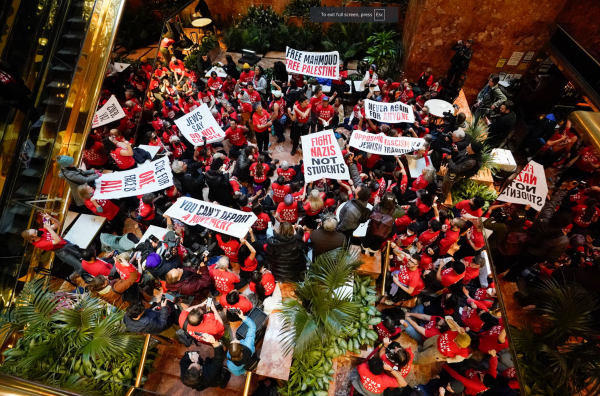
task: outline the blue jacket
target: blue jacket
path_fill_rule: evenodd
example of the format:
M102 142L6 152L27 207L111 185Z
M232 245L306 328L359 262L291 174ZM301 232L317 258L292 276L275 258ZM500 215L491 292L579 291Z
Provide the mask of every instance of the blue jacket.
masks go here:
M246 336L246 338L240 341L240 344L246 347L250 350L252 355L253 355L255 351L255 347L256 325L253 320L248 317L246 317L243 322L248 326L248 330ZM227 354L228 359L227 362L227 367L233 375L239 376L244 374L246 372L243 365L239 366L235 364L231 361L231 357L229 351Z

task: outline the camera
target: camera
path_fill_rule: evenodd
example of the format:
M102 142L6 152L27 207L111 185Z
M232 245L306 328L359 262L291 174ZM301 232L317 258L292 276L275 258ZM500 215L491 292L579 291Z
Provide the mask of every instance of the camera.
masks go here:
M189 265L197 267L201 264L214 248L216 246L216 242L210 243L212 244L202 245L198 243L194 243L190 249L191 253L188 255Z
M492 218L498 222L502 222L503 224L507 219L508 221L509 216L504 210L503 208L498 208L493 211L490 216Z

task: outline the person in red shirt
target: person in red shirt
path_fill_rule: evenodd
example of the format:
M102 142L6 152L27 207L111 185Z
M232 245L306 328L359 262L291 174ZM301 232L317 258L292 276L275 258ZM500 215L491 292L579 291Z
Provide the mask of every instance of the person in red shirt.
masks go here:
M223 251L228 258L233 262L238 262L237 254L240 247L240 243L234 238L228 235L224 234L216 234L216 238L218 245Z
M262 105L256 105L256 109L252 117L252 121L257 141L257 148L258 152L267 151L269 146L269 127L272 125L271 116L267 111L263 109Z
M236 79L229 75L227 75L224 82L223 83L222 87L222 91L230 96L233 94L235 87L237 83Z
M259 300L263 302L265 298L272 295L276 287L276 282L274 277L270 271L269 271L264 267L259 271L257 270L253 272L249 286L250 290L258 295Z
M385 364L391 367L394 371L398 371L404 378L410 373L414 356L411 348L403 348L399 342L395 341L391 341L387 337L383 341L383 347L380 347L378 354Z
M491 350L500 351L509 347L509 344L506 335L506 330L504 327L502 318L498 319L499 324L493 327L489 330L482 332L479 336L479 343L478 347L481 352L487 353Z
M451 222L451 228L445 231L444 239L443 237L439 242L440 252L440 256L445 256L453 245L456 243L459 238L460 234L460 229L465 226L465 221L460 218L454 218Z
M280 222L286 222L295 223L298 218L298 202L293 198L291 194L289 194L284 197L284 202L279 204L276 210L275 218Z
M479 254L485 245L485 239L484 241L483 231L479 219L473 220L473 226L468 230L466 234L460 238L458 242L459 250L456 251L454 255L455 260L460 260L466 257L475 256Z
M108 157L105 151L103 144L89 137L86 141L85 148L83 152L84 159L86 160L89 165L89 168L102 168L106 165L108 161Z
M188 334L198 341L204 344L209 344L200 335L207 334L213 336L216 340L220 340L224 334L225 330L223 321L215 307L214 300L208 310L206 306L206 301L200 304L189 307L180 314L178 323L181 329L187 330Z
M266 231L268 227L269 222L271 222L271 219L268 214L263 212L263 208L261 204L257 202L252 208L252 212L257 216L257 220L255 222L252 226L253 232L257 235L259 239L266 239Z
M136 220L146 227L156 223L156 224L161 225L162 223L162 216L157 217L154 202L157 196L153 193L148 193L138 197L140 201L137 213Z
M248 283L253 273L258 267L258 262L256 258L256 249L252 245L246 238L240 238L240 247L238 250L238 260L240 267L240 276L241 282L244 282L244 285ZM253 233L252 228L249 229L250 235L252 242L255 242Z
M185 72L185 67L182 61L178 60L176 57L172 57L170 62L169 64L169 68L173 73L173 81L174 85L179 85L183 83L183 80Z
M485 200L480 197L475 197L468 200L464 200L457 203L454 207L453 211L456 217L462 217L466 220L472 220L481 217L483 213L482 209L485 204Z
M410 189L415 192L421 189L425 189L429 184L434 182L437 175L435 167L431 166L426 166L423 170L421 174L413 182Z
M91 211L98 216L105 217L110 224L118 234L121 234L124 226L124 221L122 217L119 213L119 206L118 206L110 200L102 199L93 199L94 190L95 189L86 184L85 184L78 187L78 192L81 198L85 200L85 206Z
M77 246L60 237L56 232L62 225L59 221L45 214L43 216L43 228L37 229L32 229L24 230L21 234L24 240L28 241L37 248L47 251L53 251L60 260L69 265L76 271L82 270L81 257Z
M207 84L210 89L214 91L220 90L223 85L223 81L222 80L217 74L215 71L211 71L210 77L207 82Z
M383 394L386 389L390 388L405 387L407 384L400 372L393 370L391 366L385 364L379 356L375 355L365 362L359 365L350 375L351 382L354 387L359 393L368 395L377 394Z
M137 167L137 163L133 157L134 153L130 143L126 141L122 142L117 142L113 136L103 138L103 145L115 162L119 170L128 170Z
M271 180L268 177L268 173L270 169L269 165L265 164L265 156L259 155L256 161L250 167L250 176L253 178L255 190L257 192L261 189L267 190L269 188Z
M404 89L400 95L400 101L404 103L408 103L408 101L414 98L414 92L412 91L412 87L408 84L407 83Z
M574 170L580 172L568 172L570 176L575 174L580 176L572 179L577 180L585 180L590 177L591 177L591 173L600 168L600 159L599 161L600 154L592 145L581 150L579 158L575 163L575 167L570 167L576 169Z
M172 123L180 110L177 106L174 105L171 101L167 100L168 101L165 101L161 111L163 118L168 119L169 119Z
M596 207L597 202L598 202L596 198L590 197L585 200L584 205L580 204L575 206L571 209L573 213L573 220L574 224L583 229L587 229L591 224L596 222L598 218L598 210Z
M410 255L399 249L395 243L392 243L391 246L395 255L404 259L407 265L400 265L400 266L397 272L392 273L392 279L398 290L393 294L392 290L390 293L392 297L391 300L387 298L385 304L390 305L403 301L411 300L421 292L426 287L421 276L421 271L418 267L421 255L417 254Z
M446 361L450 363L460 362L467 358L471 353L469 348L471 340L465 329L457 325L453 318L447 315L445 319L450 329L441 335L436 335L426 340L423 344L422 350L416 353L414 359L414 364L429 364L438 361Z
M382 315L382 322L372 328L377 332L379 341L383 341L385 339L397 339L400 335L402 331L402 327L400 326L398 321L393 318L389 315Z
M417 332L416 335L407 325L405 330L407 334L420 343L424 339L428 339L434 336L438 336L449 329L443 317L437 316L433 316L424 314L407 312L405 315L405 322ZM416 319L426 321L426 323L421 326L416 321ZM418 337L414 336L418 335Z
M245 134L249 129L243 126L239 126L235 120L230 120L229 127L225 132L225 139L228 139L231 144L231 147L229 153L230 157L236 158L240 151L247 147L248 143Z
M252 71L249 64L245 63L243 66L243 70L240 74L240 78L239 81L243 83L252 83L254 78L254 71Z
M187 114L193 111L197 108L199 108L201 104L197 101L191 96L189 96L183 103L183 111L186 115Z
M240 284L240 278L229 270L230 260L226 257L221 257L217 262L213 270L211 275L213 280L214 285L217 291L222 294L227 294L234 289L238 289L244 286Z
M485 372L471 368L465 371L465 376L463 376L446 364L442 368L455 379L461 382L465 386L465 395L473 396L485 392L490 389L494 389L497 387L497 383L495 379L497 376L498 359L496 355L496 351L494 350L488 352L492 357L489 362L489 369Z
M135 282L139 282L141 278L141 268L136 268L130 261L136 259L139 252L133 257L128 253L124 252L115 257L115 267L116 271L119 275L122 280L127 280L131 277L135 278Z
M271 185L273 193L272 200L277 204L283 203L285 196L291 193L291 187L285 184L285 180L283 176L278 176L275 183Z
M469 284L470 281L479 277L480 271L485 265L485 259L480 256L476 256L472 257L466 257L461 260L466 267L465 274L461 282L466 285Z
M442 228L442 224L438 220L434 219L428 223L429 228L419 236L417 244L417 248L419 251L435 242L438 237Z
M400 245L404 248L407 247L411 246L415 241L417 237L417 232L419 228L418 224L416 223L410 223L407 228L406 233L400 236L396 242L395 244Z
M285 181L285 183L289 183L293 181L294 177L296 176L296 172L294 168L290 166L288 162L287 161L283 161L277 170L277 175L283 177Z
M315 112L318 122L317 131L322 131L326 128L330 127L335 113L335 109L329 103L329 97L323 96L322 100L322 104L321 104L316 107Z
M409 224L415 222L419 215L419 210L415 205L411 205L405 212L405 215L396 219L395 223L397 231L400 234L405 233L407 228Z
M436 278L444 287L448 287L460 281L464 278L465 274L465 265L460 261L453 261L452 268L443 269L444 265L439 265L436 276Z
M170 151L173 155L174 159L179 159L183 157L187 149L187 147L180 140L178 136L177 136L172 135L169 139L170 143Z
M94 277L99 275L103 275L108 278L111 277L115 277L116 271L112 263L99 259L97 257L95 249L89 248L83 251L81 255L82 259L81 264L83 269L88 273ZM106 259L108 260L113 261L112 259Z
M244 315L250 312L253 308L253 303L245 296L240 294L238 290L231 290L228 294L224 294L220 296L219 302L224 308L228 310L233 309L240 309Z

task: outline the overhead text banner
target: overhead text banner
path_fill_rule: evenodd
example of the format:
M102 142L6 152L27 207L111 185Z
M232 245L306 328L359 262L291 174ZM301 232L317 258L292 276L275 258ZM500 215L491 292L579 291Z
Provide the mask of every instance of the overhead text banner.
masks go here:
M92 127L95 128L123 118L125 117L125 113L122 108L115 96L113 94L109 99L105 105L100 108L96 113L94 117Z
M380 122L387 123L414 123L414 113L411 107L401 102L386 103L365 99L365 114L368 119L373 119Z
M104 174L99 178L95 180L95 188L94 199L113 199L141 195L153 192L167 188L173 185L173 177L168 158L164 157L159 160L141 165L134 169L125 171Z
M515 179L510 182L498 198L498 200L506 202L529 205L538 211L544 206L548 191L546 178L543 166L535 161L530 161L524 169L519 173Z
M341 180L349 180L350 177L348 168L344 160L340 149L332 130L329 130L321 132L302 136L302 143L303 153L305 182L309 182L325 178Z
M226 135L216 121L206 103L202 103L202 105L186 115L175 120L175 123L183 135L196 146L204 146L203 137L205 137L208 143L218 142L223 140Z
M423 147L425 143L425 140L420 138L398 137L388 137L383 133L373 134L355 130L352 133L349 145L363 151L376 154L385 155L400 155L410 153Z
M323 78L335 79L339 79L339 55L338 51L328 52L305 52L286 47L286 67L288 72L292 73L296 73Z
M250 212L244 212L208 202L185 197L182 197L165 212L165 215L178 219L189 225L200 225L215 231L239 238L245 237L249 229L257 219L256 215Z

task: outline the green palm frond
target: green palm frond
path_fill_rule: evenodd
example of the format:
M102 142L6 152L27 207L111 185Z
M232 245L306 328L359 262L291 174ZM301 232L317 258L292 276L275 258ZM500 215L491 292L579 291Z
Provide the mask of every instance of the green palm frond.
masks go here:
M296 355L301 355L313 345L318 342L318 335L316 322L308 310L297 300L289 298L284 300L282 303L281 319L283 324L281 332L283 349L284 354L287 355L293 352Z
M359 259L356 251L351 252L347 249L339 248L319 256L315 262L311 264L311 275L315 278L327 289L331 292L347 284L352 274L362 263Z
M3 345L5 340L6 340L16 331L21 327L15 311L8 308L4 308L0 313L0 345Z
M93 396L100 396L105 393L101 390L97 390L93 382L86 378L83 378L78 375L63 375L58 378L51 381L47 381L48 385L52 385L68 391L74 392L78 394Z
M79 347L89 341L92 336L93 329L101 318L105 310L104 305L98 298L93 297L88 293L76 296L76 301L74 305L74 309L61 310L54 315L55 327L69 329L73 335L71 339L75 346Z
M15 304L17 317L20 324L27 324L33 327L40 325L49 325L52 321L52 314L56 309L60 301L55 294L49 290L42 279L38 279L31 282L26 283L23 290L17 298Z
M488 128L487 124L483 120L479 119L477 124L474 119L466 120L467 126L464 130L465 133L470 136L473 140L478 142L482 142L486 140L488 136Z

